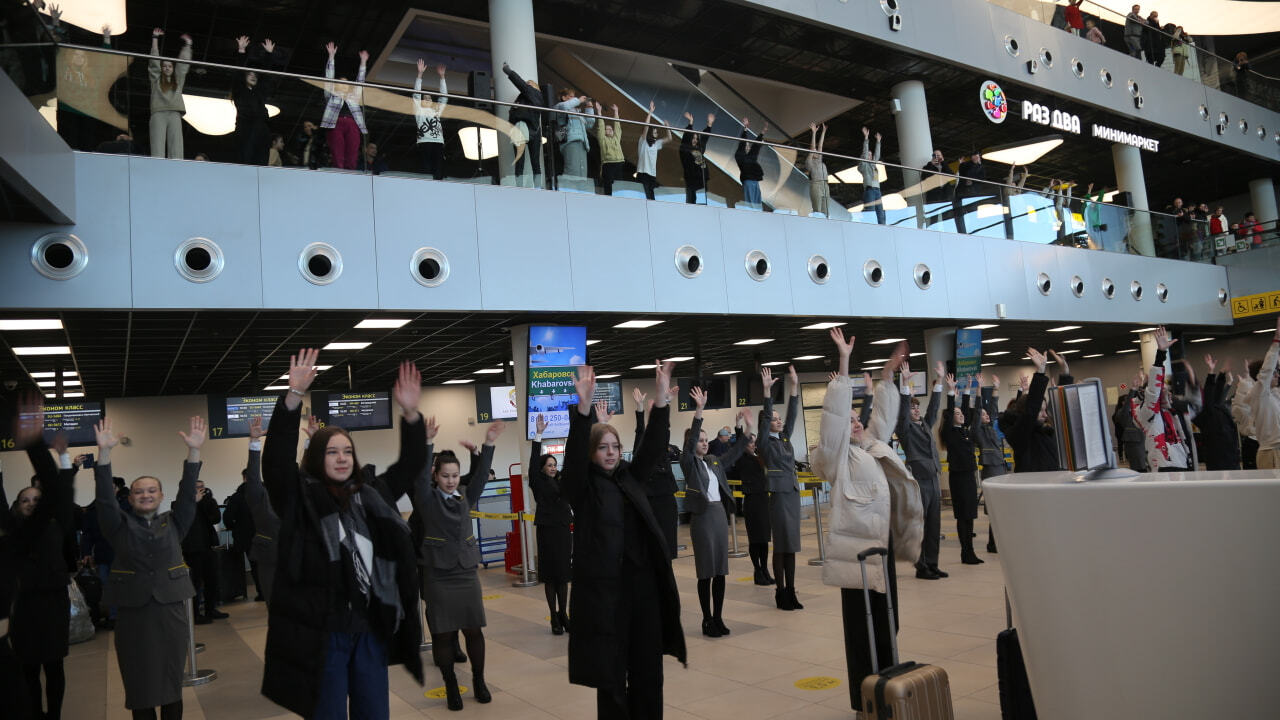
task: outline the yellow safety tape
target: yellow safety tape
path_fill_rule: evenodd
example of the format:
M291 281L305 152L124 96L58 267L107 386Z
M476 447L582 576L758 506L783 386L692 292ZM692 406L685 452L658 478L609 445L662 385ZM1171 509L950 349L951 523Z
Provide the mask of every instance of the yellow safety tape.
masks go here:
M515 520L519 519L519 513L491 513L476 511L472 510L471 513L471 517L476 518L499 520Z
M731 495L735 498L744 498L745 496L744 492L738 491L733 491Z
M815 491L811 490L801 490L799 494L802 497L813 497Z
M683 491L678 491L674 493L674 496L678 498L682 498L686 497L686 493Z
M739 486L743 484L742 481L738 480L733 480L731 479L727 481L730 486Z

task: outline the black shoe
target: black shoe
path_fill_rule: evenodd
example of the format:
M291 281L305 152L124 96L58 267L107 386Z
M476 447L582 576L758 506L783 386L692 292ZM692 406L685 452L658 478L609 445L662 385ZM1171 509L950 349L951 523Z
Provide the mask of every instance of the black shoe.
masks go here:
M466 663L468 659L464 652L460 648L456 648L455 653L454 660L455 664Z
M725 636L729 635L731 631L727 628L723 622L722 618L717 617L713 619L713 623L714 622L721 636Z
M558 612L559 621L565 632L571 632L570 621L568 616L563 610Z
M472 690L477 702L484 704L491 702L492 698L491 694L485 682L483 675L477 673L473 675L473 686Z
M254 603L255 602L263 602L266 600L265 599L260 593L253 598Z
M448 709L452 711L459 711L463 709L463 703L456 676L451 670L448 676L444 677L446 693L447 705Z
M795 609L791 604L790 598L785 588L778 587L775 591L775 602L778 609L790 611Z
M992 542L989 542L986 547L986 552L993 554L998 554L996 545Z
M761 570L765 585L776 585L776 579L770 575L766 567L762 567Z
M949 573L941 570L936 566L929 566L929 569L939 578L944 578L949 577Z
M550 620L552 634L558 636L564 634L564 629L559 619L558 614L552 614Z
M209 618L216 619L226 619L230 617L230 615L216 609L212 609L207 615Z
M754 570L753 576L754 584L758 586L764 586L770 584L766 582L762 569L757 566Z
M709 618L704 618L702 622L702 632L705 636L712 637L719 637L720 633L718 628L713 619Z
M789 600L793 610L797 610L804 609L804 606L798 600L794 587L789 587L787 590Z
M971 554L967 555L962 555L962 564L973 565L983 564L985 562L975 555L977 554Z
M935 580L940 579L941 576L929 568L925 567L917 566L916 574L916 578L926 580Z
M213 618L205 615L197 615L194 619L194 625L205 625L213 623Z

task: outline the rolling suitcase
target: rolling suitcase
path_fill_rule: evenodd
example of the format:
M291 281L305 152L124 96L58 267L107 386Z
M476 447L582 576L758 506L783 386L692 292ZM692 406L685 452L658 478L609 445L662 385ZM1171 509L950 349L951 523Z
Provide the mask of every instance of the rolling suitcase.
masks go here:
M862 710L869 720L955 720L948 679L945 670L939 667L911 662L898 662L891 593L886 593L890 641L893 655L891 666L880 669L875 646L875 632L866 572L866 558L875 555L882 556L888 578L888 551L879 547L866 550L858 554L862 572L864 595L873 673L864 679L861 686Z

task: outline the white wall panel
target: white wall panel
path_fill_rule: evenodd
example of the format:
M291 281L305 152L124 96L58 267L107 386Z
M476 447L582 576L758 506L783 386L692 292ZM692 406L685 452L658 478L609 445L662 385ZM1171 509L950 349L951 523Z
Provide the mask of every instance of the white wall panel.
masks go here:
M1055 246L1026 243L1022 249L1023 266L1021 274L1026 293L1029 316L1034 318L1058 320L1069 318L1064 308L1063 292L1067 292L1066 281L1059 266L1057 250ZM1036 282L1040 273L1046 273L1051 278L1051 290L1048 296L1044 295L1037 289Z
M945 266L941 249L942 234L931 231L894 227L892 231L894 235L898 262L896 274L902 300L902 312L907 315L927 317L954 317L948 301L949 297L948 286L953 278ZM914 279L917 264L923 264L928 267L931 281L927 289L919 288Z
M787 268L790 278L793 307L795 314L840 317L852 315L849 291L849 283L862 280L859 272L846 261L842 226L847 224L829 220L794 217L783 217L783 223L787 244ZM819 284L811 279L808 268L810 258L816 255L825 257L829 273L825 283Z
M1025 282L1023 271L1023 248L1033 246L1027 243L1003 239L985 238L982 241L987 272L989 301L991 304L986 313L977 317L997 317L995 305L1004 304L1008 319L1030 319L1032 315L1028 303L1028 287Z
M357 308L378 306L378 270L374 249L372 176L337 172L320 172L286 168L257 168L259 188L262 244L263 292L265 304L276 307L313 308ZM329 243L342 255L343 269L338 279L327 285L317 285L308 281L298 269L298 259L307 246L317 242Z
M1075 248L1055 246L1060 277L1055 277L1053 281L1052 296L1067 319L1078 318L1105 318L1107 308L1100 289L1101 277L1096 275L1087 257L1097 252ZM1071 281L1074 276L1079 276L1083 282L1084 291L1081 297L1076 297L1072 290Z
M903 311L902 297L899 286L905 276L898 260L898 252L893 229L886 226L851 223L843 223L842 228L845 245L845 258L850 271L849 289L852 314L856 316L875 317L887 317L900 316ZM878 262L882 269L882 283L876 287L870 286L864 276L864 266L871 260Z
M373 179L373 205L378 273L379 306L386 309L445 310L470 310L482 307L479 260L477 254L477 235L474 186L468 184L379 177ZM449 274L443 284L427 288L416 280L410 270L415 251L423 247L431 247L443 252L449 264Z
M788 247L782 215L719 210L728 304L731 312L749 314L791 314L793 309L787 251ZM747 273L746 264L748 254L758 250L767 256L771 274L762 281L755 280Z
M947 279L946 292L949 317L962 318L989 317L994 311L994 304L990 301L987 266L983 250L983 240L977 237L954 235L939 235L942 258L942 271Z
M164 308L233 308L256 307L263 303L259 222L258 169L250 166L173 161L136 156L129 159L130 206L132 244L133 299L136 306ZM196 236L216 242L226 260L221 274L208 282L196 283L182 277L175 266L174 255L180 244ZM296 195L283 195L276 200L293 220L293 227L306 224L305 218L320 214L299 208ZM280 242L280 238L269 236L269 245Z
M573 268L569 250L565 205L568 194L498 186L474 186L476 201L474 207L478 233L482 296L485 310L561 310L574 307L570 272ZM534 282L543 276L557 279L549 282Z
M648 212L655 308L659 312L700 313L729 313L725 281L726 270L720 232L719 210L693 205L669 203L648 203ZM701 273L694 278L685 278L678 272L675 262L676 251L685 244L698 248L703 266Z
M654 306L653 270L651 264L650 236L647 209L655 204L646 202L616 202L610 197L572 193L567 195L568 238L573 268L572 283L575 309L585 311L629 311L652 310Z

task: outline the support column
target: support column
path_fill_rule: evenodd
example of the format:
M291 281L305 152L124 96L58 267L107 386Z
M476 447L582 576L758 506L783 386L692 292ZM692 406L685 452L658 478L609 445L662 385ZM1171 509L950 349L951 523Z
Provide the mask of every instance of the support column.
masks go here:
M514 430L520 433L516 446L520 448L519 459L530 457L531 443L527 441L530 419L527 412L528 404L528 347L529 325L519 325L510 328L512 374L517 396L517 417L510 432ZM528 473L527 468L521 475L521 481L517 496L513 498L513 512L522 511L536 513L536 508L528 481ZM532 538L524 531L528 524L518 523L522 542L526 549L526 556L532 561L535 556L535 547ZM517 493L517 488L512 487L513 496Z
M956 327L944 327L924 330L926 358L928 365L926 369L928 382L932 383L934 379L933 366L940 361L945 365L955 360L955 347Z
M1269 223L1274 223L1278 218L1276 195L1273 180L1269 178L1260 178L1249 181L1251 208L1255 215L1258 222L1265 227Z
M493 83L496 101L513 102L518 96L517 90L503 72L503 63L507 63L526 80L538 81L538 73L532 0L489 0L490 44ZM498 171L501 185L518 184L514 166L515 150L509 138L499 127L499 160ZM495 106L495 115L504 120L508 119L509 107ZM542 150L526 146L525 152Z
M899 163L909 169L903 171L903 196L916 209L918 227L925 227L924 194L927 188L921 187L921 173L915 168L922 168L932 156L933 149L924 84L917 80L909 80L897 84L891 88L891 98L894 102L895 126L899 148Z
M1139 335L1140 345L1141 368L1144 372L1153 366L1157 350L1154 332L1144 332Z
M1142 212L1137 212L1131 220L1129 238L1130 247L1133 252L1150 257L1155 255L1153 236L1152 218L1147 214L1149 208L1141 157L1141 151L1135 147L1123 144L1112 144L1112 152L1118 191L1130 193L1130 206Z

